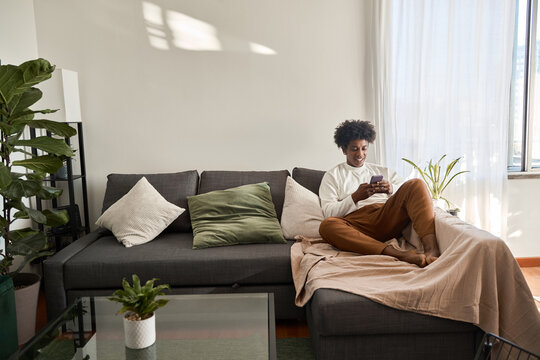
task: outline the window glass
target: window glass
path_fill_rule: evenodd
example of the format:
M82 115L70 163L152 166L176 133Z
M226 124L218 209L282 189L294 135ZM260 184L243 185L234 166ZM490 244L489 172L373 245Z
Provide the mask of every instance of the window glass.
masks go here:
M535 35L536 49L535 90L534 93L534 119L531 119L532 122L530 127L531 131L531 164L532 168L540 168L540 35L538 19L537 15L536 37ZM523 0L519 1L522 2L526 2Z
M527 0L518 0L516 6L516 28L514 42L511 96L509 136L509 148L508 164L509 170L521 170L521 163L523 143L523 127L524 105L525 68L527 17Z

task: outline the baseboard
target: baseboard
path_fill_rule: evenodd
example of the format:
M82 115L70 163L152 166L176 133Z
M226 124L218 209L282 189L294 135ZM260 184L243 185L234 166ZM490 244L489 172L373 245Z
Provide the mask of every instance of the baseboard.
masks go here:
M518 257L516 259L520 267L540 267L540 257Z

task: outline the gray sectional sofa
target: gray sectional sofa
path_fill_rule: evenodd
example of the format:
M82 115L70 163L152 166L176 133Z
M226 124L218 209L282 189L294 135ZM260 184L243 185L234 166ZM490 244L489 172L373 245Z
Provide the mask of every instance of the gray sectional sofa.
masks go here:
M51 320L78 296L109 295L118 287L122 279L136 272L143 280L155 277L170 285L172 294L256 292L274 292L276 319L307 319L317 359L415 359L426 358L449 359L472 359L482 334L478 328L469 324L392 309L360 296L329 289L317 290L306 309L294 305L295 292L290 266L290 249L294 241L289 239L286 244L250 244L193 250L189 211L186 211L152 242L128 248L119 243L108 230L98 229L71 244L44 262L44 280L48 315ZM109 174L103 206L103 211L124 195L143 175L170 202L187 209L187 196L265 181L269 183L278 218L282 213L286 180L290 174L288 170L275 171L204 171L199 175L197 171L188 171L170 174L127 175ZM296 167L291 176L299 183L316 194L324 172Z

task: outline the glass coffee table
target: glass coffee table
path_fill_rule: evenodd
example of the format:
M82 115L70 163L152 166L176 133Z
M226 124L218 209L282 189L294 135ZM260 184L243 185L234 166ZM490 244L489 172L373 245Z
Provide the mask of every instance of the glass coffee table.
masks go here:
M275 327L273 294L215 294L193 295L169 295L163 297L170 300L168 304L156 312L156 343L145 349L134 350L125 347L122 315L115 315L122 306L104 297L87 297L78 299L57 318L51 322L9 359L64 359L68 360L145 359L276 359Z

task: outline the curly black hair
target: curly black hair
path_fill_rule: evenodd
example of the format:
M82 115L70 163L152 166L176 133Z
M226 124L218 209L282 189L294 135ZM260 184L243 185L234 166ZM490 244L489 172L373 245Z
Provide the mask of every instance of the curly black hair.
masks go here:
M346 148L350 142L350 141L359 139L368 141L368 143L374 143L376 136L376 132L374 127L369 121L353 120L346 120L339 125L335 130L334 135L334 140L339 148Z

